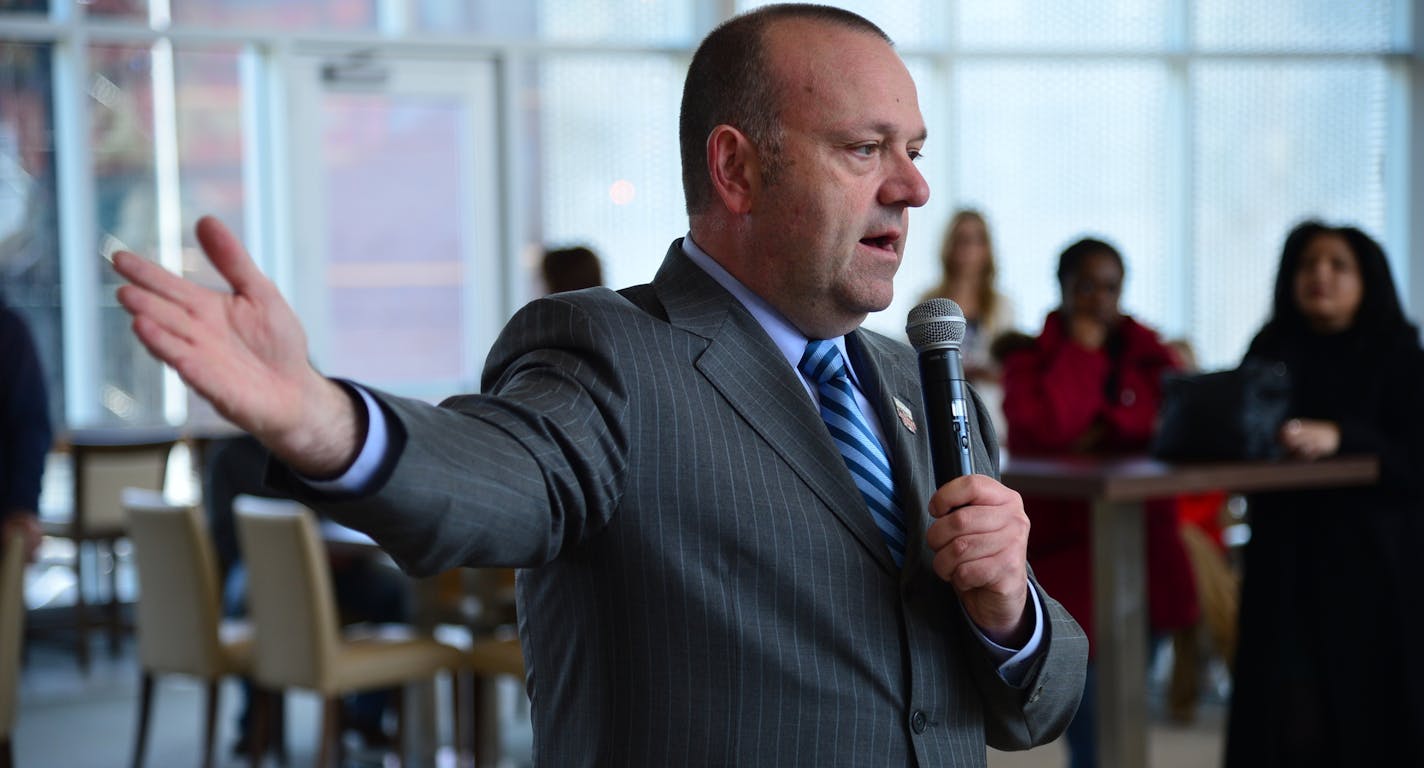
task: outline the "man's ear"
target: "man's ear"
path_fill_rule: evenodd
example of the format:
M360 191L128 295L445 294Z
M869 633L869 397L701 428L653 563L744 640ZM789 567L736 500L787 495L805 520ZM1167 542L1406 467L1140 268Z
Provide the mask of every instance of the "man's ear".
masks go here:
M753 204L761 189L761 171L758 154L750 139L736 128L724 124L712 129L707 142L707 161L713 189L727 210L735 214L745 214L751 211Z

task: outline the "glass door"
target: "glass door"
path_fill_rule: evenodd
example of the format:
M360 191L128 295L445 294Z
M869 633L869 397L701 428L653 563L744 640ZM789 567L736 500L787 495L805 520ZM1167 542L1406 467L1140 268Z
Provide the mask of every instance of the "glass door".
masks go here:
M477 387L479 370L500 323L502 274L499 257L496 136L496 70L489 60L396 60L359 56L295 56L288 98L292 136L289 152L292 204L291 295L309 332L313 357L325 374L351 378L407 395L435 399Z

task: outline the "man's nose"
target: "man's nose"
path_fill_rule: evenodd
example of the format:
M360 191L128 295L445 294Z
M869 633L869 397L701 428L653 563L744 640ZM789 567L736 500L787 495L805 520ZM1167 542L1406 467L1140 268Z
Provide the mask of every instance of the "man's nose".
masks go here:
M909 155L901 155L894 161L894 165L881 188L880 202L885 205L905 205L909 207L921 207L928 201L930 193L928 184L920 170Z

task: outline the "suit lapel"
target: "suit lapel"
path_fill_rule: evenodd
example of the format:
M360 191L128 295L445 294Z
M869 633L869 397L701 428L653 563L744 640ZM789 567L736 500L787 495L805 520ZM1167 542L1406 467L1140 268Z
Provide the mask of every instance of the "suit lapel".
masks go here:
M695 366L745 422L758 434L887 571L894 572L894 563L845 465L798 375L787 364L783 355L748 311L681 251L680 241L673 244L653 283L673 325L708 340L706 348L696 359Z

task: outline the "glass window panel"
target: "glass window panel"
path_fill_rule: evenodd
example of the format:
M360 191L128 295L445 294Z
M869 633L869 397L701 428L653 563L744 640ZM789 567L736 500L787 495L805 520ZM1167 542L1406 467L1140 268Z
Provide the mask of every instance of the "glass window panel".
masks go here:
M458 171L469 140L465 104L445 97L328 92L322 99L322 145L326 183L326 339L323 364L333 374L372 382L380 385L463 379L466 341L461 300L464 282L462 229L470 202Z
M1340 2L1336 0L1254 0L1250 2L1235 0L1202 0L1191 4L1193 30L1197 45L1208 49L1290 51L1308 50L1385 51L1391 49L1394 19L1403 18L1401 6L1408 0L1374 0L1370 2Z
M511 3L506 0L419 0L413 9L413 27L431 33L464 34L521 39L536 38L538 27L538 3Z
M903 2L887 3L876 0L829 0L823 4L842 8L856 13L875 23L901 48L912 48L942 45L947 36L949 9L949 4L935 0L907 0ZM779 0L739 0L738 12L766 5Z
M958 45L967 48L1006 48L1086 51L1098 49L1120 50L1125 49L1159 48L1168 41L1170 15L1167 0L1122 0L1066 2L1059 0L961 0L955 7L953 34Z
M0 296L25 319L36 345L46 375L52 424L62 425L64 409L62 326L60 303L60 282L53 110L51 98L51 46L0 42Z
M0 0L0 14L15 13L43 13L47 12L49 8L49 4L48 0Z
M1305 217L1321 217L1329 223L1354 223L1383 243L1387 203L1382 170L1386 167L1389 80L1385 65L1371 62L1325 63L1198 64L1192 71L1191 88L1194 102L1193 259L1194 340L1204 367L1234 366L1268 314L1280 250L1288 230ZM1392 253L1397 278L1405 255Z
M157 195L154 160L153 60L149 48L101 45L91 47L89 87L97 240L103 254L124 248L154 258L158 258ZM128 316L114 298L114 289L122 282L111 269L99 268L99 347L103 356L98 369L99 399L104 419L123 424L163 424L162 367L140 345L130 330Z
M694 43L700 33L695 26L696 14L691 0L664 0L657 2L618 0L538 0L538 24L542 37L549 40L642 43Z
M651 280L672 240L685 234L688 227L681 184L677 121L685 61L661 56L571 56L548 59L542 66L541 123L544 234L550 244L587 243L604 260L604 280L611 286L624 286Z
M176 129L179 158L179 200L182 231L182 265L185 276L201 284L227 289L225 284L200 250L194 232L197 218L213 214L240 235L245 229L243 171L243 124L239 53L235 50L175 50L174 54ZM190 393L188 405L189 420L210 421L216 416L207 402Z
M146 0L79 0L84 5L86 14L93 17L142 21L147 21L149 4Z
M171 7L174 23L217 26L243 26L277 28L283 30L369 30L375 28L377 19L377 0L176 0Z
M1125 257L1127 276L1123 299L1124 310L1167 333L1175 287L1166 232L1171 196L1161 167L1170 153L1166 129L1168 83L1165 69L1154 64L1089 64L1065 61L1037 63L971 63L958 68L950 132L958 138L950 164L962 201L983 209L993 225L1001 289L1014 300L1018 325L1033 332L1060 299L1055 274L1058 255L1070 243L1090 234L1113 242Z

